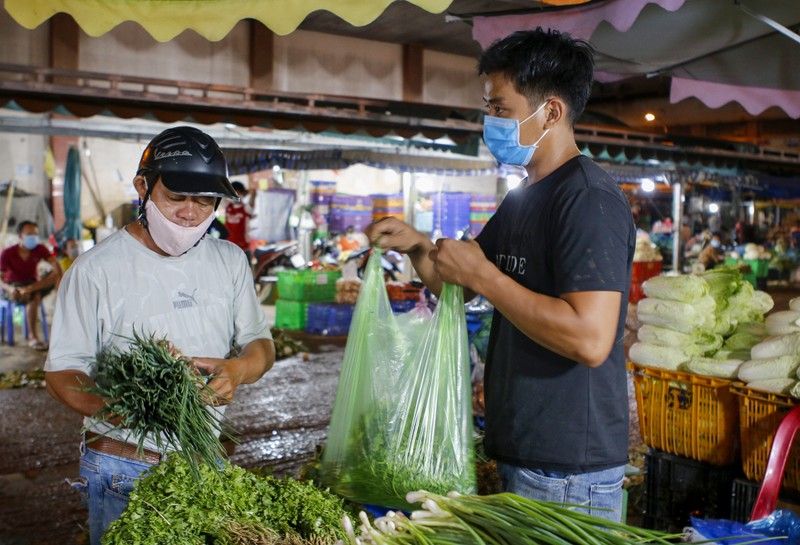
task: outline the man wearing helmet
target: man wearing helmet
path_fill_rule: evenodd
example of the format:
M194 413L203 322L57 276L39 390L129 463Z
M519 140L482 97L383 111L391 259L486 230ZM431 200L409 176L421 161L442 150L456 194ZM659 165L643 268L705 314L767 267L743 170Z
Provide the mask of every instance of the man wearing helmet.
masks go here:
M88 493L91 544L99 545L102 532L124 511L134 479L165 455L151 438L146 438L144 457L136 455L137 439L92 416L104 407L104 400L84 390L93 383L94 361L99 352L115 344L124 350L134 331L167 339L199 368L213 377L208 384L219 394L221 406L232 399L238 385L256 382L273 365L275 356L269 326L255 296L253 279L244 254L232 243L204 236L221 198L238 198L229 181L224 156L214 140L200 130L188 127L169 128L154 138L144 151L133 183L141 199L140 217L81 256L65 275L58 293L48 357L45 365L47 388L53 397L85 416L86 439L82 447L81 478L72 485Z

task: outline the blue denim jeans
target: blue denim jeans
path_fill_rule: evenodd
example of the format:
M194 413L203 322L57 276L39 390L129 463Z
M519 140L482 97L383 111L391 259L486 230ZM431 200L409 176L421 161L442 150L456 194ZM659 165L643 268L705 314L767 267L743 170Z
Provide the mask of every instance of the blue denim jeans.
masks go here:
M621 513L623 497L622 487L624 475L624 466L589 473L573 474L553 472L498 463L498 469L504 491L536 500L565 503L576 505L585 505L590 514L618 522L623 518Z
M152 466L147 463L99 452L81 444L80 475L81 479L72 483L73 487L83 494L89 510L90 541L91 545L100 545L102 535L113 521L119 518L129 502L129 495L133 488L134 481Z

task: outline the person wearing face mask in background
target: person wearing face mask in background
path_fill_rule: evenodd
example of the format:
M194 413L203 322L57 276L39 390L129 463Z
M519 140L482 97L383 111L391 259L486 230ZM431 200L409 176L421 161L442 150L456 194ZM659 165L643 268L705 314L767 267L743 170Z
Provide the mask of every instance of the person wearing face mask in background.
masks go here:
M80 256L65 274L56 303L50 349L45 365L47 389L53 397L85 417L80 479L71 484L88 495L90 544L99 545L102 533L124 511L134 481L167 453L153 437L145 437L143 457L135 451L139 438L93 417L106 404L102 398L85 392L84 387L93 385L93 363L98 353L113 345L126 352L132 333L166 339L210 379L208 385L216 392L215 403L223 405L232 399L239 385L253 383L274 365L275 353L268 323L256 297L251 270L243 252L233 243L205 236L221 198L238 198L228 179L225 158L213 138L192 127L174 127L156 136L144 150L133 184L142 203L140 217Z
M80 254L80 248L79 241L75 239L66 239L60 251L59 265L61 266L62 272L66 272L77 258Z
M26 316L30 347L39 350L46 350L47 346L39 337L37 329L38 319L38 311L42 298L50 293L60 280L62 273L61 268L49 249L40 242L37 224L31 221L23 221L17 225L19 243L3 250L0 256L0 281L5 299L26 305ZM39 279L39 265L43 262L49 263L51 269Z
M725 257L725 253L722 247L722 240L720 232L713 232L708 242L701 251L698 257L698 262L703 266L703 270L713 269L717 265L723 262Z
M628 458L628 403L623 336L635 243L635 228L629 204L615 180L578 150L573 131L590 95L593 79L593 51L590 45L555 30L518 31L488 47L479 59L478 70L485 80L484 142L499 162L526 168L527 180L505 197L497 211L474 241L439 239L435 243L406 224L388 217L367 227L367 235L379 246L408 254L419 277L437 295L444 281L464 286L467 301L477 292L495 307L485 371L485 450L497 462L504 490L531 498L579 505L596 516L621 520L623 470Z

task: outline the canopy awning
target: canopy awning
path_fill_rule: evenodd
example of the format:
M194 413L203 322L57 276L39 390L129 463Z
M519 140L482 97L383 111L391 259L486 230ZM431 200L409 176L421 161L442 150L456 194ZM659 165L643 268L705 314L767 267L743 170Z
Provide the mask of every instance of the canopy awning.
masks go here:
M401 173L416 173L443 176L489 176L497 173L497 163L492 159L483 159L472 157L459 156L446 152L428 152L407 150L403 154L363 149L335 149L299 151L295 150L270 150L223 148L224 153L228 162L230 174L253 173L268 170L276 166L289 170L342 169L358 164L384 169L391 169Z
M192 121L203 124L230 123L244 127L261 126L285 130L296 129L317 132L333 130L346 134L361 132L374 136L394 134L408 139L420 134L431 139L447 137L460 145L479 138L482 132L479 112L468 109L394 101L265 91L254 88L187 82L79 71L71 71L15 65L0 64L0 107L13 103L28 111L38 113L56 111L80 117L108 114L123 118L153 117L163 122Z
M558 29L591 42L596 50L596 80L603 82L617 81L631 77L664 75L673 78L671 103L693 96L715 109L734 100L755 116L770 107L780 107L792 118L800 118L800 71L796 60L800 54L800 3L796 0L750 0L742 1L700 0L609 0L561 10L493 17L481 17L474 20L473 36L483 47L515 31L540 27Z
M294 31L310 12L326 10L355 26L364 26L376 19L395 0L144 0L5 0L5 9L21 25L30 29L35 28L57 13L62 12L69 14L89 36L97 37L126 21L137 22L158 41L167 42L188 28L212 41L222 40L241 19L256 19L278 35L285 35ZM440 13L451 4L453 0L404 0L432 13Z

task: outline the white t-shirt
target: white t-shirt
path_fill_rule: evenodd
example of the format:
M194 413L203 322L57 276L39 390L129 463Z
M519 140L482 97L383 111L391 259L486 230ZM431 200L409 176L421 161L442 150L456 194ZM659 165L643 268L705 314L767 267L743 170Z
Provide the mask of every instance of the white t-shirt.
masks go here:
M121 229L81 256L67 271L58 290L45 371L80 370L94 378L96 355L111 344L126 350L134 331L167 339L187 357L226 358L233 347L240 348L257 339L271 339L269 325L255 295L253 278L244 253L234 244L206 236L194 247L179 257L164 257L148 249L125 230ZM86 426L99 434L111 429L108 424L85 418ZM113 431L107 435L136 443L125 431ZM144 448L157 450L154 442L147 440Z

